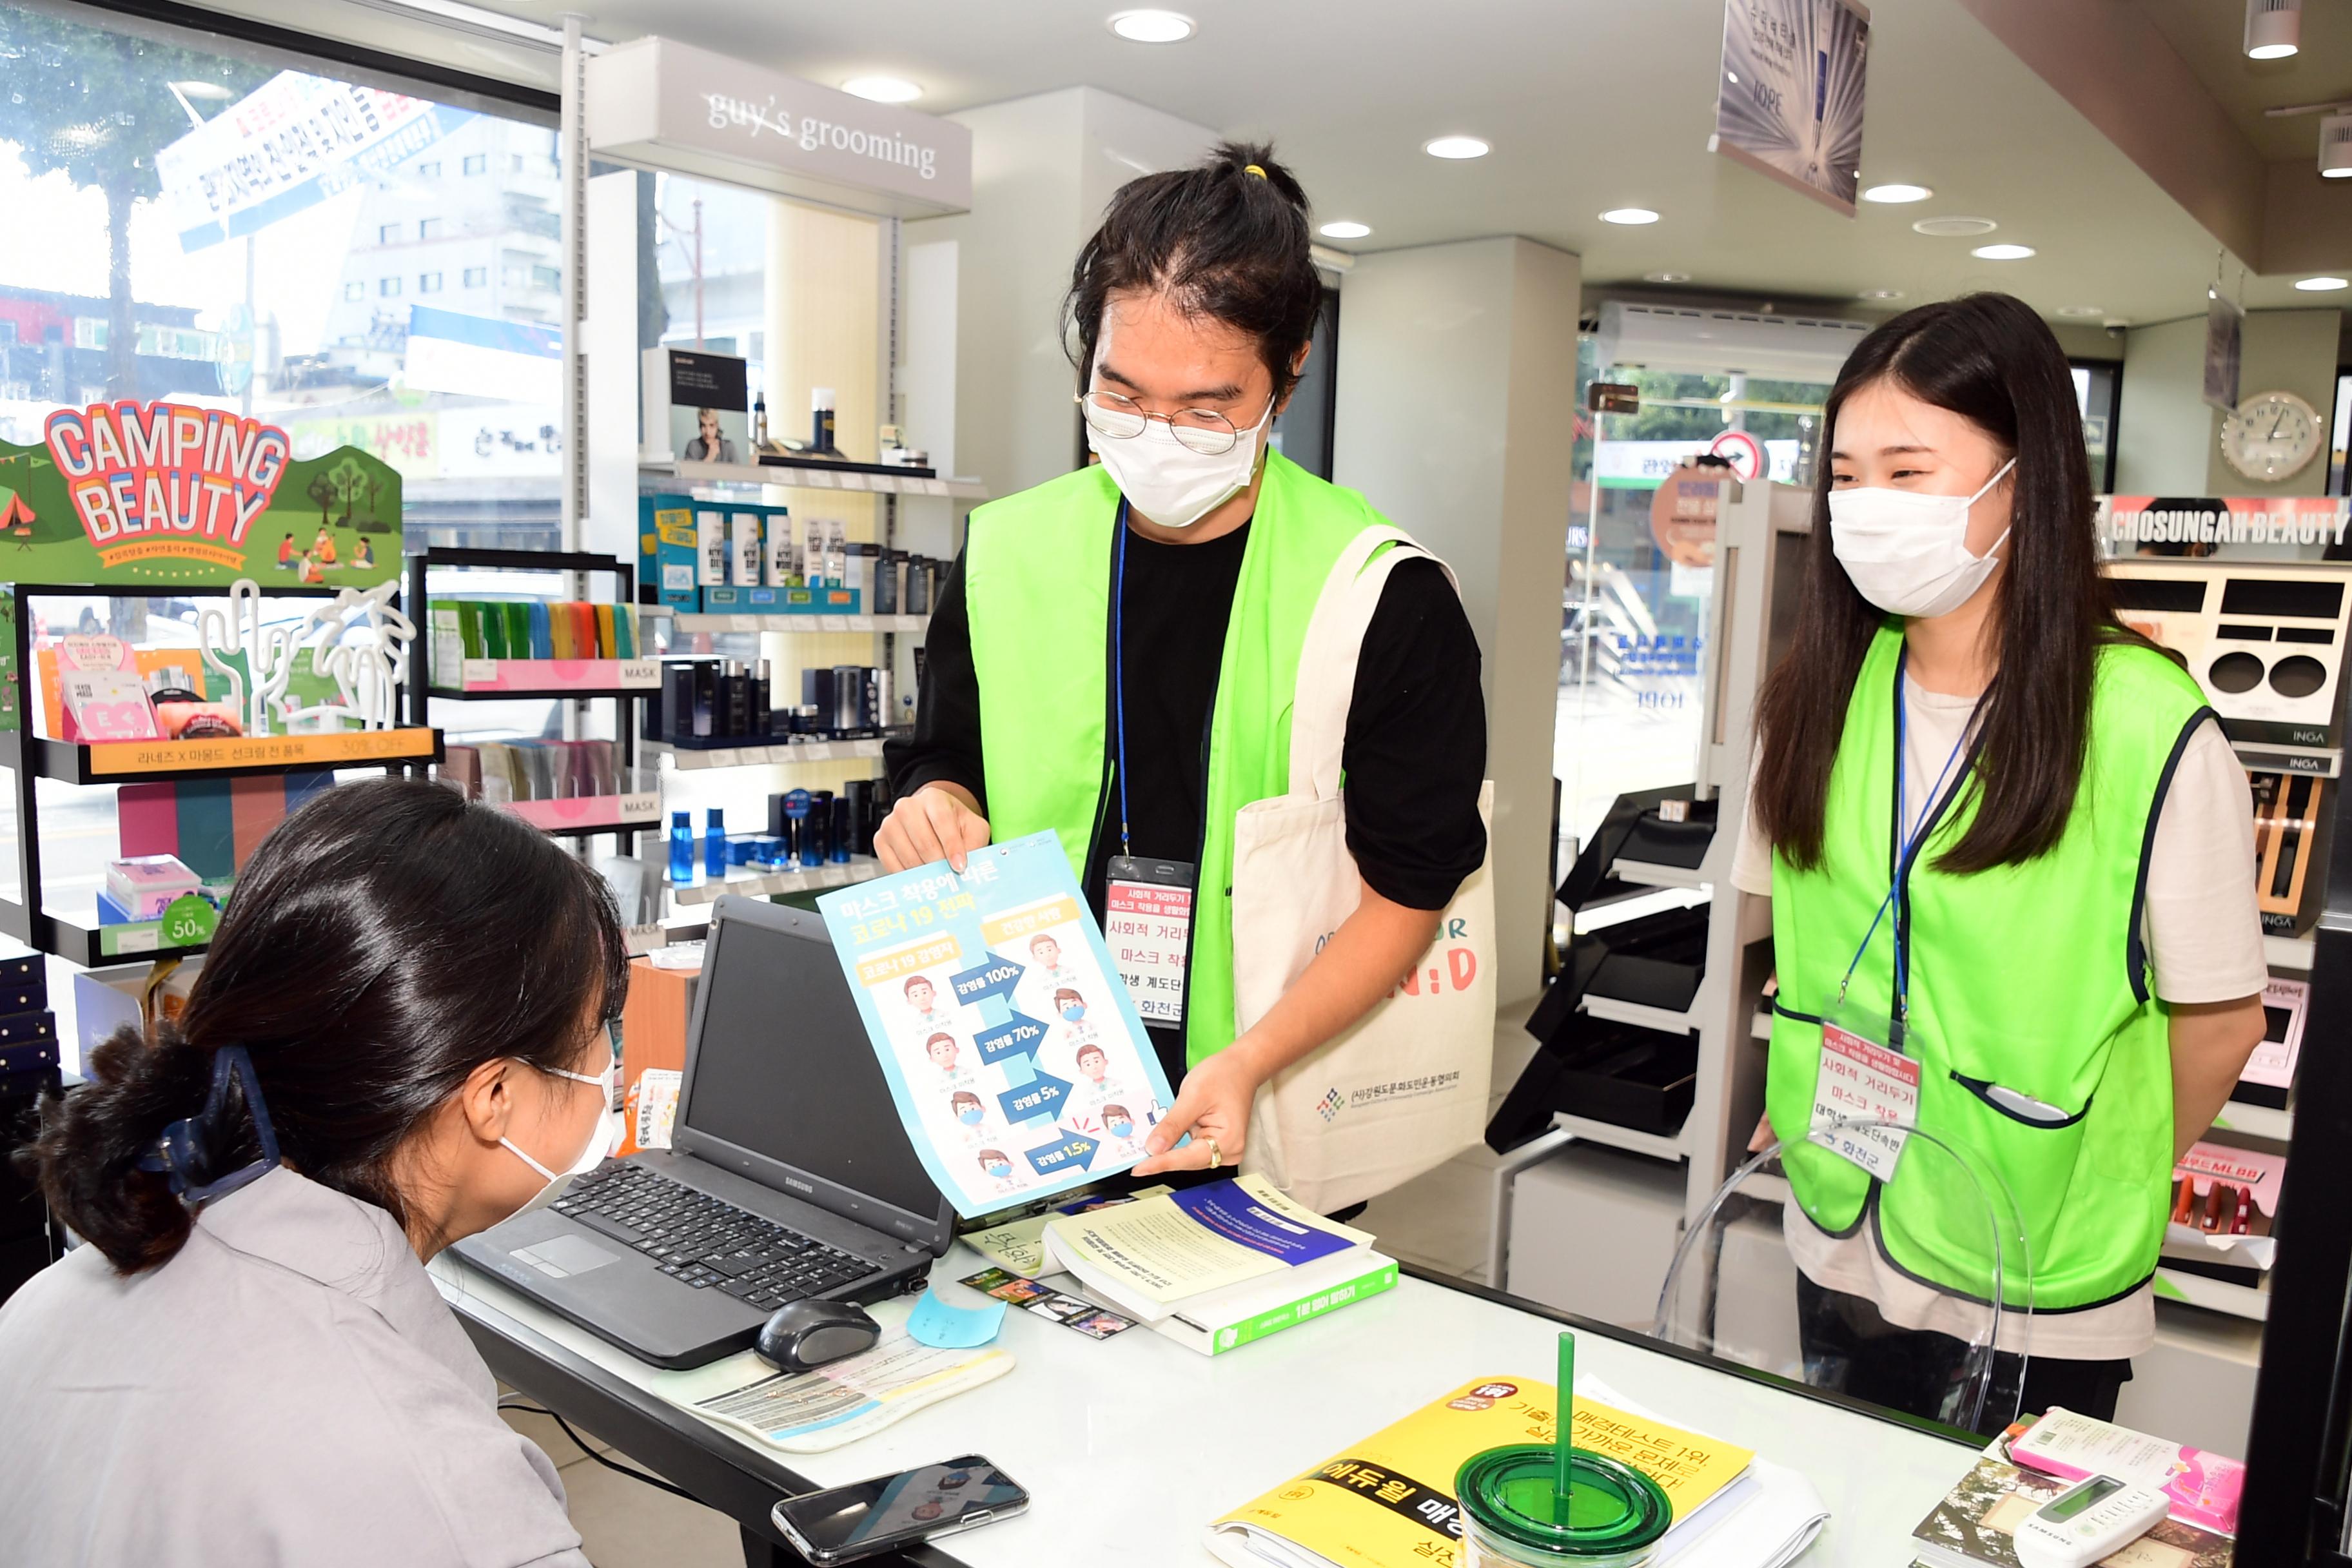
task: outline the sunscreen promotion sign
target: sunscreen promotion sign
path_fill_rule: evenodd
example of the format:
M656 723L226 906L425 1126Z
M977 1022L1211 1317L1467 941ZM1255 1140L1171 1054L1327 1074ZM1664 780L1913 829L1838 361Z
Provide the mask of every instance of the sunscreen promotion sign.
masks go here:
M265 586L371 586L395 576L401 557L399 473L373 456L346 447L299 461L285 428L226 410L165 401L127 401L53 411L37 447L0 443L0 581L104 585L222 586L250 576Z

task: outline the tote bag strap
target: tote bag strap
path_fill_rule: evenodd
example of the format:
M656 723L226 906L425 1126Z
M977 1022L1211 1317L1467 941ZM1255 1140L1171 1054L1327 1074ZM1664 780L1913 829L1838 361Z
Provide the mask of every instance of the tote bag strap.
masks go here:
M1419 557L1435 561L1459 593L1454 572L1399 529L1375 526L1357 534L1340 552L1322 588L1304 637L1294 695L1288 788L1291 795L1322 801L1339 794L1347 723L1364 635L1378 607L1390 572L1402 561Z

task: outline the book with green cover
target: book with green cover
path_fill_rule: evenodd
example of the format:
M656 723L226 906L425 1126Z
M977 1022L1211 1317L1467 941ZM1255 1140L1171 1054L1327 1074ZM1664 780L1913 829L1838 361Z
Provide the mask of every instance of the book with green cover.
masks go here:
M503 606L495 603L479 603L475 607L479 614L481 639L485 651L480 657L501 659L516 657L511 650Z
M1353 1279L1302 1289L1300 1281L1288 1276L1268 1279L1261 1290L1221 1300L1215 1312L1187 1311L1183 1308L1148 1327L1179 1343L1213 1357L1394 1288L1398 1279L1398 1264L1376 1252L1353 1256L1369 1266Z
M532 632L531 605L524 600L507 601L499 606L504 619L508 653L503 657L519 659L534 657Z

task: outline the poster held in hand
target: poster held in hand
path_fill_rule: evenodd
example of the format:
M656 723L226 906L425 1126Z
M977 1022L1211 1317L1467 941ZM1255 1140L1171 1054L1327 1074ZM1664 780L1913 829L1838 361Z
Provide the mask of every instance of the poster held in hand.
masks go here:
M1144 1157L1144 1140L1173 1099L1164 1073L1054 832L972 850L961 875L941 861L827 894L817 900L913 1147L934 1183L966 1219L1062 1193L1131 1167Z

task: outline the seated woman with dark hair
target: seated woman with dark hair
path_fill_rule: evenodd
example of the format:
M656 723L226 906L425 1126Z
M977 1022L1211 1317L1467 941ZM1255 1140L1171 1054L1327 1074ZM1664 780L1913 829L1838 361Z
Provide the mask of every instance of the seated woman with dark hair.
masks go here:
M425 782L379 781L336 788L297 813L266 840L239 881L183 1019L147 1037L127 1028L90 1055L90 1083L44 1105L39 1138L19 1155L60 1219L88 1242L21 1289L0 1312L0 1503L12 1562L585 1567L553 1465L496 1415L494 1382L423 1268L439 1248L551 1198L606 1150L612 1054L606 1028L621 1009L627 973L621 928L602 881L529 826Z

